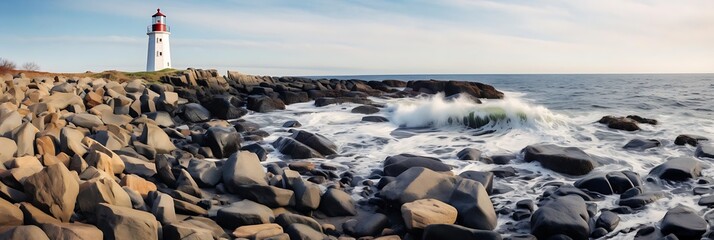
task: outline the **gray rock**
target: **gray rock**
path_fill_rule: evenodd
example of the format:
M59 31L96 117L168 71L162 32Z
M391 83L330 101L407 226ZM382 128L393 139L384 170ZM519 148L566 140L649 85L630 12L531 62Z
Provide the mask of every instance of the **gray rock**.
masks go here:
M157 154L167 154L176 149L175 145L172 142L168 135L160 128L156 125L148 123L144 125L144 127L141 136L139 137L139 141L155 149Z
M301 130L293 132L292 138L304 144L310 148L313 149L323 155L331 155L336 154L337 146L331 141L322 135Z
M573 239L587 239L590 234L590 228L588 224L589 215L587 211L585 202L581 197L573 195L558 197L542 206L531 216L531 234L535 235L538 239L549 239L549 237L561 234L565 235Z
M294 223L303 224L309 226L315 230L323 233L322 227L316 220L310 217L297 214L289 213L282 213L275 218L275 223L279 225L284 228L288 228L292 224L296 224Z
M612 232L618 225L620 221L620 217L615 213L610 211L603 211L597 219L595 225L597 227L603 228L604 229L608 232Z
M304 144L292 138L288 137L279 137L276 141L272 143L276 150L283 154L287 155L294 159L320 158L324 157L318 152Z
M343 191L334 188L330 188L323 194L320 202L319 209L328 216L332 217L341 216L353 216L357 214L354 201L351 196Z
M82 127L89 129L98 128L96 127L104 126L104 123L98 116L90 114L84 113L79 113L71 116L72 117L68 120L72 123L77 126Z
M193 123L205 122L211 119L211 116L210 111L199 104L195 103L189 103L184 105L184 108L182 113L181 116L185 121Z
M503 238L497 233L492 231L472 229L454 224L432 224L427 226L424 230L422 239L427 240L435 239L438 240L456 239L465 240L500 240ZM512 236L512 240L517 239Z
M688 144L692 146L697 146L700 141L708 141L708 138L702 136L687 134L683 134L678 136L677 136L674 143L677 145L683 145Z
M50 214L64 222L68 222L74 210L79 190L79 185L68 169L62 164L54 164L46 167L41 171L27 178L23 184L25 192L33 205L45 212Z
M219 209L216 216L216 221L221 227L229 229L234 229L241 226L267 223L271 223L275 218L271 209L258 203L248 200L241 200L243 201L234 202L229 206Z
M701 158L713 158L714 160L714 145L708 144L698 144L698 145L695 151L695 156Z
M295 182L292 186L295 196L295 203L297 209L306 210L315 210L319 207L321 198L321 191L318 185L301 179Z
M160 222L165 225L177 221L176 213L174 206L174 199L170 196L166 194L155 191L149 193L148 199L152 199L151 213L156 217L156 219Z
M267 182L265 179L265 172L258 158L254 153L246 151L240 151L232 155L231 155L222 167L223 173L223 182L229 192L238 193L238 187L242 185L259 185L268 186Z
M458 156L459 160L480 160L482 152L480 150L473 148L466 148L457 153L457 158Z
M550 144L538 144L534 145L530 145L523 149L525 153L524 160L528 162L535 161L540 162L543 167L552 170L556 172L573 175L584 175L595 169L595 162L590 155L578 148L572 147L562 147Z
M382 116L364 116L361 120L361 121L366 122L389 122L389 119L386 118Z
M409 154L401 154L388 157L384 160L384 172L386 176L398 176L403 172L413 167L422 167L427 168L434 171L441 172L447 172L451 170L451 167L441 162L439 159L431 157L420 156Z
M39 226L47 235L51 239L76 240L92 240L103 239L104 234L101 230L96 227L92 225L80 223L46 223L44 224L40 224Z
M486 192L490 195L493 189L493 180L494 174L491 172L469 171L465 171L458 175L461 177L479 182L486 188Z
M215 187L220 181L222 177L222 171L216 166L215 162L205 160L195 159L191 159L188 166L187 170L199 186L204 187Z
M635 138L637 139L630 140L627 144L623 146L624 149L639 150L641 151L647 149L657 147L661 145L660 141L659 141L655 139L645 139Z
M353 108L351 111L352 113L367 114L372 114L376 113L380 111L380 109L376 107L367 105L364 105Z
M205 145L211 148L211 150L215 158L226 158L240 149L241 136L234 128L214 127L210 127L204 136Z
M285 228L285 233L287 233L291 240L302 240L321 239L325 239L326 235L304 224L295 223Z
M660 178L665 180L678 181L684 181L693 178L700 177L702 168L700 161L693 158L685 157L676 157L668 160L664 163L655 167L651 170L649 174Z
M181 169L178 177L176 183L176 190L189 194L198 198L202 198L202 192L198 185L191 176L185 169Z
M707 231L708 223L692 209L682 206L678 206L668 211L662 220L660 225L662 234L664 235L673 234L680 239L699 239Z
M114 240L123 239L158 239L159 223L153 215L147 212L136 210L130 208L110 205L111 204L101 203L96 209L97 226L104 234L104 239Z

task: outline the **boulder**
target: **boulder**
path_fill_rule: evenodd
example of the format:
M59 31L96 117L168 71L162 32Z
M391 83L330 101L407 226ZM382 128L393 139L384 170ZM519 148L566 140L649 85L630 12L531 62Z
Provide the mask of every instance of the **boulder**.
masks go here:
M384 161L384 170L385 176L398 176L403 172L413 167L422 167L427 168L434 171L441 172L449 172L451 169L451 167L441 162L439 159L431 157L420 156L409 154L398 154L400 155L388 156Z
M47 235L50 239L75 240L92 240L103 239L104 234L101 230L96 227L92 225L80 223L46 223L38 225Z
M174 199L167 194L162 193L154 191L149 194L149 199L151 199L151 207L150 212L155 216L157 220L163 224L169 224L177 221L176 212L174 206Z
M679 239L700 239L707 230L708 226L706 221L696 213L693 209L686 207L680 205L668 211L665 215L660 224L662 235L674 234Z
M287 189L279 188L274 186L270 186L254 184L248 185L241 185L237 187L236 192L237 195L244 199L248 199L273 208L291 206L295 206L295 196L293 191Z
M0 137L0 145L3 146L0 150L0 164L2 164L8 161L13 159L18 148L14 140L2 137Z
M272 143L276 150L283 154L287 155L294 159L320 158L324 157L318 152L304 144L292 138L288 137L279 137L276 141Z
M142 197L146 197L150 191L157 191L157 186L153 183L142 178L136 175L129 174L123 176L120 182L120 186L127 187L139 193Z
M708 144L699 144L696 149L695 152L695 156L699 158L713 158L714 160L714 145Z
M265 178L265 172L258 158L254 153L246 151L239 151L229 157L222 167L223 182L226 188L230 192L238 192L238 187L242 185L259 185L268 186L267 182Z
M325 239L326 235L304 224L295 223L285 228L285 233L289 234L289 239L294 240L300 240L321 239Z
M112 205L131 208L132 204L131 199L124 189L112 179L103 178L93 181L87 181L81 185L76 204L80 212L86 214L94 213L98 205L102 203L106 203Z
M160 111L156 111L158 112L154 112L146 113L146 117L149 119L153 120L157 125L164 128L169 127L174 127L175 124L171 116L168 112Z
M201 222L195 223L189 220L184 220L186 221L174 222L163 226L163 239L175 239L179 240L188 239L220 239L220 237L215 236L210 229L207 229L199 223ZM220 227L218 228L223 231Z
M210 112L212 116L216 118L225 120L232 119L236 119L241 117L248 113L247 109L238 107L242 104L239 98L229 95L222 95L220 96L214 96L208 103L204 105Z
M382 116L366 116L362 117L361 121L366 122L389 122L389 119L386 118Z
M353 216L357 214L354 201L349 194L343 191L334 188L330 188L323 194L319 205L319 209L328 216L332 217L341 216Z
M366 114L367 115L376 113L380 111L380 109L376 107L368 105L361 105L363 106L359 106L352 109L351 112L352 113Z
M472 229L466 227L453 224L431 224L425 228L422 238L424 240L449 240L453 239L466 240L500 240L503 238L497 233L492 231Z
M171 164L169 161L170 155L162 154L158 154L155 159L155 165L157 172L158 179L165 184L169 186L175 186L176 178L171 169Z
M214 127L210 127L206 132L204 136L205 146L210 147L213 154L215 158L226 158L240 149L241 136L234 128Z
M104 234L104 239L116 240L119 239L158 239L159 223L153 215L147 212L136 210L130 208L110 205L111 204L101 203L96 209L97 226Z
M233 235L237 238L256 239L260 239L263 237L270 237L278 235L283 233L283 229L280 225L272 223L268 223L264 224L250 225L241 226L237 228L233 231Z
M264 113L279 110L285 110L285 103L281 99L277 98L273 98L268 96L262 95L250 95L247 99L247 103L246 108L253 111L258 112Z
M173 143L167 134L160 128L156 125L147 122L144 126L142 133L138 139L141 143L145 144L151 147L155 150L157 154L167 154L176 149L175 145Z
M295 182L292 186L295 198L295 207L300 210L309 210L307 211L315 210L319 207L321 198L321 191L318 185L311 182L305 181L301 179Z
M0 198L4 199L13 203L15 203L27 201L27 195L23 192L7 185L4 183L0 181ZM19 183L17 187L22 187Z
M421 199L433 198L444 202L456 208L458 212L458 222L466 227L492 230L496 225L496 216L493 206L485 189L481 183L473 180L448 175L435 172L429 169L421 167L413 167L402 173L392 182L383 187L380 193L387 200L402 203L406 203Z
M195 159L191 159L188 166L187 170L199 186L204 187L214 187L220 182L222 177L222 173L221 169L216 166L215 162L210 161L206 160Z
M130 199L132 204L132 208L135 209L145 211L149 211L149 206L146 205L146 203L140 193L130 188L126 187L122 187L122 189L126 192Z
M590 234L590 228L588 224L589 215L587 209L585 201L581 197L574 195L568 195L560 197L548 202L533 213L530 221L531 225L531 233L539 239L548 239L553 236L561 234L569 237L573 239L587 239Z
M244 146L239 150L242 150L252 152L256 154L261 162L265 161L267 158L267 150L257 143L255 143L248 145Z
M381 213L375 213L373 214L365 214L361 215L356 219L352 220L348 220L343 226L344 232L350 235L358 237L377 236L381 234L385 227L388 227L389 221L388 217Z
M610 211L603 211L597 219L595 223L596 227L605 229L608 232L612 232L618 225L620 221L620 217L615 213Z
M480 150L473 148L466 148L457 153L457 158L460 160L480 160L482 152Z
M432 224L451 224L455 223L458 213L454 207L436 199L421 199L412 202L406 203L401 206L401 214L407 228L411 229L415 228L419 229L423 229Z
M493 180L494 174L491 172L469 171L465 171L458 175L461 177L479 182L486 188L486 192L490 194L493 190Z
M292 138L304 144L310 148L313 149L321 154L326 156L328 155L332 155L337 153L337 146L331 141L322 135L301 130L293 132Z
M39 209L35 207L31 204L26 202L19 203L19 207L22 212L25 225L37 225L45 223L61 223L61 221L52 216L51 216ZM8 223L4 225L9 225Z
M19 225L23 225L24 219L23 213L20 208L5 200L0 198L0 226Z
M77 113L79 114L75 114L70 117L69 122L70 122L77 126L82 127L89 129L93 129L99 127L104 126L104 123L98 116L86 113Z
M552 170L556 172L573 175L584 175L593 170L595 166L595 162L590 155L578 148L572 147L562 147L550 144L538 144L534 145L530 145L523 149L524 154L525 152L524 160L528 162L536 161L540 162L543 167Z
M282 127L287 128L294 128L301 127L302 125L301 123L296 120L292 120L285 122L282 126Z
M622 148L626 149L635 150L639 150L641 151L646 149L653 148L657 147L661 145L660 141L659 141L655 139L643 139L638 138L631 140Z
M32 225L28 225L24 226L12 226L4 227L0 228L0 239L7 240L49 240L48 236L44 233L42 229L36 226Z
M607 173L596 173L590 174L575 182L574 186L581 189L585 189L591 191L606 195L615 194L621 194L632 188L641 186L642 184L639 174L631 171L615 171Z
M701 174L702 166L700 161L693 158L685 157L676 157L668 160L664 163L655 167L651 170L649 174L660 178L661 179L673 181L685 181L689 179L699 177Z
M15 140L17 148L16 156L20 157L25 156L31 156L35 155L35 142L36 134L40 131L36 127L29 122L26 122L21 125L12 131L12 138Z
M692 146L697 146L700 141L708 141L708 138L702 136L687 134L683 134L677 136L674 142L677 145L683 145L688 144Z
M0 135L6 135L7 133L11 133L13 129L15 129L21 125L22 123L22 116L16 111L4 111L0 112Z
M656 201L664 197L664 194L661 192L643 192L640 187L636 187L638 188L633 188L627 191L620 195L620 199L617 203L621 206L625 206L634 209L640 209L646 205Z
M68 222L74 210L79 190L79 185L76 179L63 164L54 164L46 167L41 171L25 179L23 185L25 192L33 205L45 212L65 222Z
M121 155L120 158L124 163L125 167L124 172L128 174L134 174L146 178L152 177L157 174L156 165L154 162L152 162L137 158L123 155Z
M288 213L282 213L278 215L275 219L275 223L278 224L284 228L286 228L292 224L298 223L299 224L303 224L309 226L315 230L321 232L323 231L322 226L314 219L310 217L292 213L286 212Z
M189 194L198 198L202 198L202 192L198 185L191 176L185 169L181 169L178 177L176 183L176 190Z
M248 200L240 200L242 201L235 202L228 206L222 208L217 211L216 220L217 223L224 228L231 229L235 229L241 226L250 225L270 223L275 219L271 209L258 203Z
M193 123L198 123L207 121L211 119L211 115L210 111L199 104L195 103L189 103L184 105L183 111L181 114L182 119L188 122Z
M637 121L634 120L629 118L624 117L604 116L598 122L602 124L606 124L609 128L628 131L635 131L640 130L639 126L637 125Z

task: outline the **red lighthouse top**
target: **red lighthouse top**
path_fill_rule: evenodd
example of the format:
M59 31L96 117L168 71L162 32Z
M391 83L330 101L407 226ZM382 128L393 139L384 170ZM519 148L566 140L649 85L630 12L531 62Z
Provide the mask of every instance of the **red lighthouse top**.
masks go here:
M160 12L160 8L157 8L157 12L151 17L163 16L161 17L167 17L162 13Z
M157 11L152 17L152 21L151 32L158 32L156 31L164 32L168 32L169 30L168 26L166 24L166 15L160 12L160 9L157 9Z

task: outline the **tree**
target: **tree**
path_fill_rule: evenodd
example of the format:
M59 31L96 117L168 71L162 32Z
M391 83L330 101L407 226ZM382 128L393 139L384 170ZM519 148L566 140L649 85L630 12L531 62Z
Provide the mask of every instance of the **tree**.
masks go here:
M28 62L24 64L23 64L22 68L25 70L30 71L39 71L40 69L39 65L33 62Z
M0 71L5 71L14 70L16 67L15 63L9 60L2 58L0 58Z

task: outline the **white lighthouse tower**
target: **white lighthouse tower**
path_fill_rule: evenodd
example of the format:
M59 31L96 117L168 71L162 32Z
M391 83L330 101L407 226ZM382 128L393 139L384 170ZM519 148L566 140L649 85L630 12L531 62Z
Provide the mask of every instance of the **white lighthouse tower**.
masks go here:
M171 68L171 59L169 39L170 31L169 27L166 24L166 16L157 9L157 12L152 17L152 25L147 27L147 35L149 36L147 62L147 71L158 71L167 68Z

